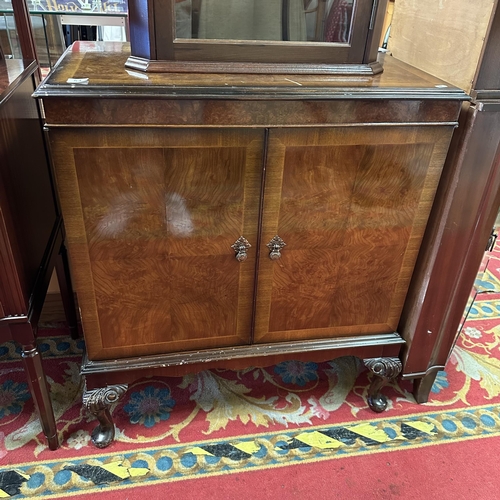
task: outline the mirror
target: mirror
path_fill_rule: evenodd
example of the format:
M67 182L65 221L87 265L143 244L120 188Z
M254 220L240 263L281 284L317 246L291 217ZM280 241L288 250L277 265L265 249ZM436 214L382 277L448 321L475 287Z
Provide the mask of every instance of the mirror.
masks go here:
M175 31L177 39L237 40L254 41L300 41L337 43L346 44L350 42L353 13L356 5L356 0L175 0Z

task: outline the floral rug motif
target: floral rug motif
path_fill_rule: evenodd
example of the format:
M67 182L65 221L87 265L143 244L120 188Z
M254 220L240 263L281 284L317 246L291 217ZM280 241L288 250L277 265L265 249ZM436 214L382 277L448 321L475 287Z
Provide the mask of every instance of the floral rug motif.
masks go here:
M484 272L480 274L467 309L467 317L445 371L438 373L428 404L415 404L410 382L394 382L384 389L389 401L387 410L378 416L370 410L366 401L371 375L356 357L344 357L320 364L289 361L265 368L250 368L240 371L212 370L177 378L141 379L130 386L124 398L112 408L116 431L116 441L106 450L98 450L90 442L90 435L97 422L84 411L81 402L82 385L79 370L84 341L70 340L64 327L44 329L39 343L51 389L61 445L55 453L48 450L34 411L18 349L12 342L0 346L0 496L56 498L110 488L124 488L157 481L170 481L206 475L286 465L303 461L332 459L351 454L388 451L449 441L500 435L500 252L489 253Z

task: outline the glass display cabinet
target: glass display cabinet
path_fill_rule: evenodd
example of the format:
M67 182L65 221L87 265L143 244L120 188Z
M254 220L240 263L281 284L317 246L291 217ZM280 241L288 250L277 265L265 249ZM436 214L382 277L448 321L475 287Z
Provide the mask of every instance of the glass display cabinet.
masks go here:
M127 67L148 71L167 72L192 71L200 72L265 73L340 73L374 74L383 70L377 62L377 52L387 0L129 0L130 39L132 56L127 61Z

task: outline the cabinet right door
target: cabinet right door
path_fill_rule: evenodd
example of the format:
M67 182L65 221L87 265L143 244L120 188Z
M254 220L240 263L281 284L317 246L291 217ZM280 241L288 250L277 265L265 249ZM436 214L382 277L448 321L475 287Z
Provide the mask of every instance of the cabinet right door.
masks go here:
M263 213L254 338L255 342L269 342L386 333L396 330L451 136L452 127L438 126L387 126L373 127L351 126L338 128L312 129L279 129L270 131ZM268 243L277 235L286 244L271 261Z

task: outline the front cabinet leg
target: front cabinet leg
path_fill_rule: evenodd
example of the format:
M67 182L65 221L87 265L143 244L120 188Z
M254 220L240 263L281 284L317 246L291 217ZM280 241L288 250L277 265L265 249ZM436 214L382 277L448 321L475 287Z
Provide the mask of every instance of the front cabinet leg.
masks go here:
M379 413L385 410L387 406L387 398L379 391L391 380L398 376L402 369L402 364L399 358L371 358L362 360L365 365L375 376L369 388L368 395L368 403L370 408L375 412Z
M107 447L114 439L115 433L115 427L109 409L111 405L119 401L124 395L128 388L128 384L120 384L98 389L89 390L85 387L83 395L83 404L86 409L99 420L99 425L92 431L92 442L99 448Z

